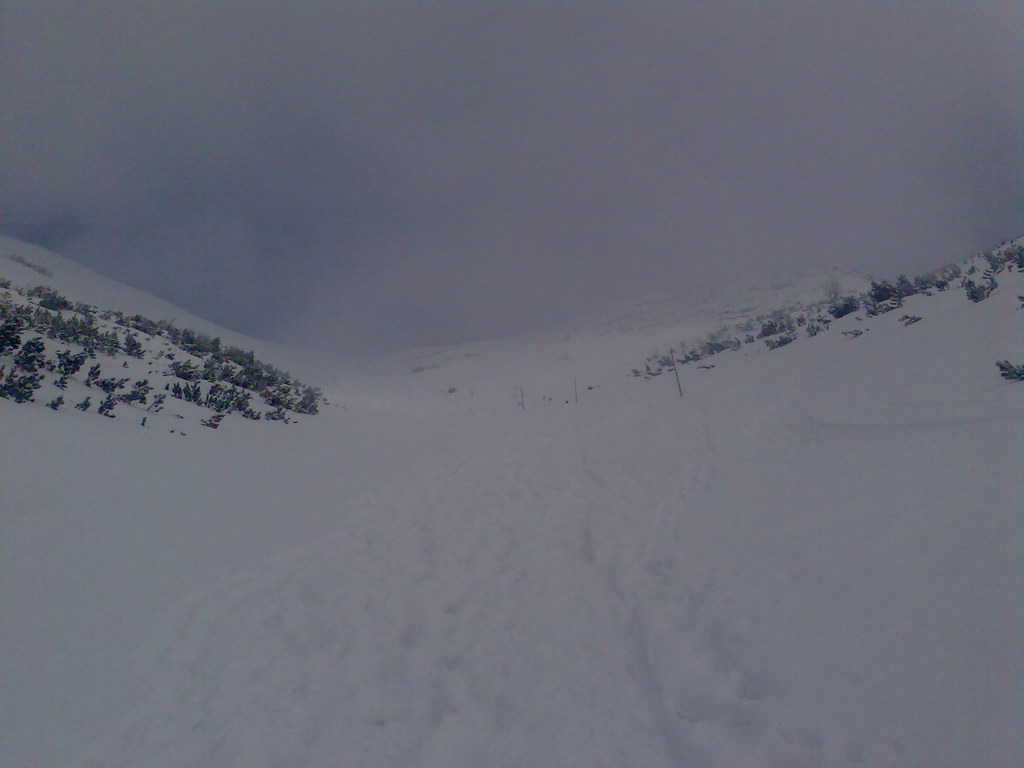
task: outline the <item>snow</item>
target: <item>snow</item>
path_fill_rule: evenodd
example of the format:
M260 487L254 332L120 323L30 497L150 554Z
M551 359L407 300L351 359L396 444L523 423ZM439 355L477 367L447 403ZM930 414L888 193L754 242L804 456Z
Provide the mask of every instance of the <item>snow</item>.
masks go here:
M647 354L734 317L743 296L675 316L644 314L529 337L407 353L366 365L326 360L296 371L338 404L289 426L227 419L218 431L191 427L185 436L131 422L0 400L0 422L7 446L0 499L0 619L4 765L131 766L660 766L764 768L894 766L1003 768L1024 763L1018 691L1020 679L1023 385L1000 379L994 361L1021 358L1020 272L1005 272L993 297L974 305L959 290L908 298L905 310L924 319L906 328L891 314L843 317L827 332L772 351L748 348L715 356L713 370L681 366L682 399L671 376L642 381L627 374ZM92 302L102 289L116 308L123 288L77 272L58 290ZM805 301L821 300L813 279Z

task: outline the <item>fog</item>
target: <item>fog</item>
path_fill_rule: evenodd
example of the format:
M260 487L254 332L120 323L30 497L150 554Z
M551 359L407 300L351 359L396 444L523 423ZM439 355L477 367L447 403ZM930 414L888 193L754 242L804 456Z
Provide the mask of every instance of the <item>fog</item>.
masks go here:
M60 2L0 4L0 227L165 298L226 326L261 337L286 338L358 355L528 331L652 292L699 296L732 279L748 281L839 266L887 276L930 269L1024 232L1022 99L1022 12L1016 3L961 2L814 3L318 3Z

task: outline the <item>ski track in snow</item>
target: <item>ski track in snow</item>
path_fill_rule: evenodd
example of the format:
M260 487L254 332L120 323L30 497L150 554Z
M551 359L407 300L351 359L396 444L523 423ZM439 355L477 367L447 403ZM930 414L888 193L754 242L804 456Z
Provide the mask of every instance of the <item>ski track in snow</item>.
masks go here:
M237 765L272 768L359 764L345 755L373 755L389 766L764 766L816 765L825 755L820 735L777 729L763 703L777 688L773 674L748 664L739 651L748 638L707 606L721 599L708 572L689 571L683 547L692 505L707 490L715 471L715 450L706 412L688 406L671 423L656 415L645 430L618 430L614 421L606 427L510 434L504 451L458 461L415 496L363 502L339 534L313 547L294 551L259 573L230 580L178 610L152 655L153 694L110 738L90 767ZM672 450L652 456L619 437L640 435Z

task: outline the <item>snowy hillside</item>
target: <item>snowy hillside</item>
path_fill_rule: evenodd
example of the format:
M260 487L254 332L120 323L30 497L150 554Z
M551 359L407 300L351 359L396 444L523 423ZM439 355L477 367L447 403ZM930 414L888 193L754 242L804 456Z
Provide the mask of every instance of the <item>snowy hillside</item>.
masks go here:
M0 234L0 276L19 286L41 286L80 302L106 309L116 310L127 315L139 315L158 321L170 322L178 327L221 338L225 345L233 345L254 350L259 357L273 361L277 365L310 380L318 378L321 373L318 366L324 364L323 356L314 356L301 349L284 347L222 328L164 300L100 275L85 267L46 249ZM339 376L338 366L327 360L330 375Z
M821 308L831 279L814 278L680 308L661 302L526 338L403 353L365 365L324 360L301 370L334 405L282 428L239 420L179 434L0 398L0 426L7 449L0 479L1 765L94 767L601 766L713 768L1003 768L1024 763L1019 702L1021 631L1024 384L1000 376L996 361L1022 362L1024 275L1009 254L979 302L956 285L901 297L899 310L845 313L813 336L794 320L793 341L772 350L761 338L695 362L652 376L630 375L646 358L698 348L708 336L783 308L793 316ZM168 318L173 310L65 262L44 264L67 275L53 289L104 306ZM39 282L18 263L0 258L0 275L21 284ZM988 261L978 256L960 266L980 284ZM841 292L865 292L871 280L852 277Z
M162 429L183 436L195 425L218 430L225 419L234 416L253 421L292 423L298 414L314 417L326 403L318 387L304 384L292 375L256 357L254 350L224 344L219 336L177 326L174 322L100 307L71 298L46 285L20 285L0 276L0 397L22 404L42 402L53 411L91 412L112 419L122 416L139 421L139 426ZM6 254L7 261L45 278L57 277L53 270L18 254ZM68 272L64 263L54 267L62 274Z

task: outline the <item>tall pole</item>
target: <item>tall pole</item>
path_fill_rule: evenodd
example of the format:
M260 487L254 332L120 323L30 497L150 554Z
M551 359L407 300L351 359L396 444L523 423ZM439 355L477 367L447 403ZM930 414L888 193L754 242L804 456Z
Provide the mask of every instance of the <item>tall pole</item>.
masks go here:
M577 380L574 376L574 402L578 404L578 395Z
M673 349L670 349L670 354L671 358L679 395L682 399L683 394L674 351Z

